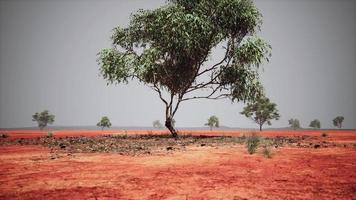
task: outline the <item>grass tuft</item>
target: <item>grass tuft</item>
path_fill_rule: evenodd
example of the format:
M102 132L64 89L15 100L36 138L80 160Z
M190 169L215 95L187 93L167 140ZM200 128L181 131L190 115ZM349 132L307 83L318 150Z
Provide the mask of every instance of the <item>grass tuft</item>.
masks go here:
M246 147L249 154L254 154L256 151L259 145L260 141L260 137L253 133L251 136L247 137L246 143Z

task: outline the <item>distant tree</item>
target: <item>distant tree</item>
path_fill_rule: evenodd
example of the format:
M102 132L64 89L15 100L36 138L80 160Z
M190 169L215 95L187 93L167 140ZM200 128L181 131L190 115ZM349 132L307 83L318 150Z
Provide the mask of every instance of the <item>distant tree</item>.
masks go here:
M246 107L244 107L242 112L240 113L251 119L256 123L260 126L259 127L260 131L262 131L262 126L266 123L271 126L271 120L276 119L274 120L279 120L280 116L276 107L277 105L274 103L270 102L270 100L266 97L262 96L255 101L251 103L248 103Z
M342 128L342 124L344 120L344 117L342 116L337 116L337 117L333 119L333 125L339 128Z
M165 125L173 137L178 137L177 132L172 124L172 120L182 102L194 99L214 99L229 98L233 101L247 101L254 100L262 91L262 85L259 80L259 68L262 63L269 60L271 47L257 35L262 23L262 16L252 0L214 0L210 1L176 0L166 0L167 4L153 10L141 10L131 15L131 19L127 27L116 27L113 31L111 48L103 49L98 55L98 61L103 78L107 80L108 84L117 83L126 83L130 80L135 79L148 86L155 91L165 106ZM224 55L219 60L213 58L213 49L223 46ZM208 62L211 60L217 60L215 63Z
M217 127L218 129L219 125L219 121L218 117L217 117L215 115L211 116L208 120L208 121L205 125L210 127L210 129L211 131L213 127Z
M105 127L110 128L112 124L111 123L108 117L106 116L102 117L101 119L97 124L97 125L99 128L100 126L103 131Z
M318 119L314 119L316 120L311 121L309 127L316 128L320 129L321 125L319 120Z
M55 116L50 114L48 110L44 110L44 111L39 113L37 112L33 115L32 116L32 121L36 121L38 125L38 126L40 129L41 130L47 126L47 124L52 124L54 122Z
M159 129L163 128L163 126L159 120L155 120L154 122L153 120L153 127L155 128L159 128Z
M295 129L293 130L300 128L300 123L298 119L293 119L293 118L288 121L288 122L291 128Z

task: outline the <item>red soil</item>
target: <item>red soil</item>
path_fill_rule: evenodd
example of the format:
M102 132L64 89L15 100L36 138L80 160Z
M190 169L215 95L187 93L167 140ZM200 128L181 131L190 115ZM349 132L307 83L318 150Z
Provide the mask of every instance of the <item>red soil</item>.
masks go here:
M264 158L260 152L254 155L248 155L244 147L190 147L185 151L159 155L133 156L125 156L111 153L101 154L97 153L69 155L62 153L58 159L50 159L51 152L46 147L32 146L0 146L0 199L354 199L356 195L356 148L352 147L342 148L337 147L316 149L283 147L273 150L273 155L271 159ZM326 131L330 140L339 140L356 143L356 131ZM320 131L282 131L274 132L264 131L262 135L274 136L294 134L320 136ZM71 135L94 135L102 132L89 131L78 132ZM54 132L56 136L65 136L71 131ZM200 134L205 132L193 131L192 134ZM10 137L18 136L14 130ZM238 132L230 132L234 134L242 134ZM31 135L39 134L34 131Z
M322 133L326 133L328 137L324 138L328 141L343 142L348 143L356 141L356 130L267 130L262 132L256 131L258 135L269 137L284 136L289 136L304 135L320 137ZM55 137L78 136L96 136L112 134L126 134L131 135L154 134L170 134L166 129L162 130L154 130L150 131L144 130L103 130L105 131L97 130L55 130L51 131ZM211 131L203 130L180 130L179 132L180 134L203 135L228 136L239 136L252 134L250 130L230 130L226 131L222 130L215 130ZM10 139L25 138L42 137L47 135L49 131L29 130L0 130L0 133L7 133Z

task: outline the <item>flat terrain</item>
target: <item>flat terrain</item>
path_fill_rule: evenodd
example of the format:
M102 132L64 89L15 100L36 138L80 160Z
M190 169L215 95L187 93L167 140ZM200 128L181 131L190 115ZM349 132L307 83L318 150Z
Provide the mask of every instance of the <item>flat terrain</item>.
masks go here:
M355 199L356 193L356 131L264 131L258 135L274 138L271 148L272 158L265 158L260 147L254 155L248 154L241 136L251 134L246 131L183 131L182 134L191 135L177 140L163 137L130 138L130 135L165 134L165 131L122 131L118 130L104 131L53 131L54 138L45 138L47 131L5 131L10 137L0 139L0 199L192 199ZM237 137L192 137L195 135L212 135L239 136ZM109 135L118 135L118 137L104 136ZM325 132L326 136L320 136ZM36 138L42 135L42 139ZM91 138L79 136L90 136Z

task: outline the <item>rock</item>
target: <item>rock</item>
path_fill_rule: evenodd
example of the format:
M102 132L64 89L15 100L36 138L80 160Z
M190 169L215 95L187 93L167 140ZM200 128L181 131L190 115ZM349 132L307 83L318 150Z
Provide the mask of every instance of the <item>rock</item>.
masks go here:
M67 147L62 143L59 144L59 145L61 149L65 149Z
M174 147L170 146L165 149L168 151L173 150L173 148Z

